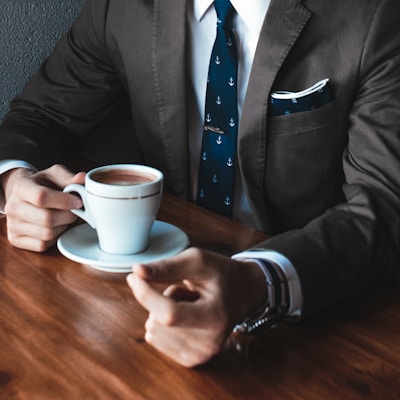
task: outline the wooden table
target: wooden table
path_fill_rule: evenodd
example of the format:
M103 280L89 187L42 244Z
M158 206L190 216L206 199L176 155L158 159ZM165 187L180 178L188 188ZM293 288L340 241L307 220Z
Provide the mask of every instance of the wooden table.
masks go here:
M125 281L125 275L102 272L66 259L55 248L42 255L16 249L10 246L5 237L5 219L0 224L0 399L61 399L65 400L98 399L180 399L184 400L275 399L400 399L400 290L387 290L347 307L337 307L310 321L295 325L282 325L269 331L262 337L241 342L237 347L233 345L206 365L193 369L185 369L157 352L143 340L146 313L135 301ZM239 224L211 214L191 204L165 196L159 219L173 223L187 232L193 245L229 254L246 248L263 239L264 235Z

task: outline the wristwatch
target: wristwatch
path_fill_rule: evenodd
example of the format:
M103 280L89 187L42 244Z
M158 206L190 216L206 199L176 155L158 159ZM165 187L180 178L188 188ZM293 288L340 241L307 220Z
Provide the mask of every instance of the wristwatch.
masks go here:
M234 327L233 332L238 333L257 334L275 326L279 322L285 318L289 302L289 294L287 281L280 269L267 260L261 259L247 259L243 261L257 263L264 274L268 293L266 302L242 322Z

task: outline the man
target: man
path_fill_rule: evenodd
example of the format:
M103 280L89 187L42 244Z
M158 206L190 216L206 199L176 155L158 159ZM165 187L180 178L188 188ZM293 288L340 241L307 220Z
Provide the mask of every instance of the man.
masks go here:
M308 315L330 304L369 292L381 281L394 276L399 263L400 153L400 5L397 0L341 0L232 1L236 14L233 24L239 52L239 79L238 104L240 123L237 147L238 168L234 217L273 235L270 240L259 244L258 250L241 253L233 259L197 249L189 249L170 259L146 265L135 265L128 281L137 299L149 312L145 339L162 352L183 365L190 366L205 362L218 353L234 327L249 332L276 320ZM0 154L9 240L16 246L36 251L48 249L75 218L67 210L82 206L76 198L59 190L70 182L83 182L83 173L74 175L65 168L54 164L68 161L86 140L89 131L114 109L126 92L129 97L134 130L144 162L164 171L167 190L186 198L195 198L208 63L215 34L216 15L211 1L89 0L77 22L13 105L0 130ZM282 91L299 92L328 79L333 98L322 106L289 114L275 115L271 94ZM170 284L163 294L157 293L151 286L152 281Z

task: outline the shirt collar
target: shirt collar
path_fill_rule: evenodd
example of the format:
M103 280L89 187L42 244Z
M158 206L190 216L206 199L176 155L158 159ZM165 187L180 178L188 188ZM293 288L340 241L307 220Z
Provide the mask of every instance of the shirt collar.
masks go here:
M249 0L231 0L232 4L239 15L248 27L258 33L261 31L262 26L268 7L270 3L270 0L251 0L251 7L249 4ZM194 0L194 15L197 20L200 21L209 8L213 5L213 0Z

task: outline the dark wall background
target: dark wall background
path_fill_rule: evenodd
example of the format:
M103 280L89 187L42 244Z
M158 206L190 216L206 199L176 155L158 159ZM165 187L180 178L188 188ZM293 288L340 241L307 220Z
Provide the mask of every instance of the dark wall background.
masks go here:
M85 0L0 0L0 122L8 109L9 101L20 92L27 80L36 70L44 58L48 56L61 35L68 29L83 5Z

